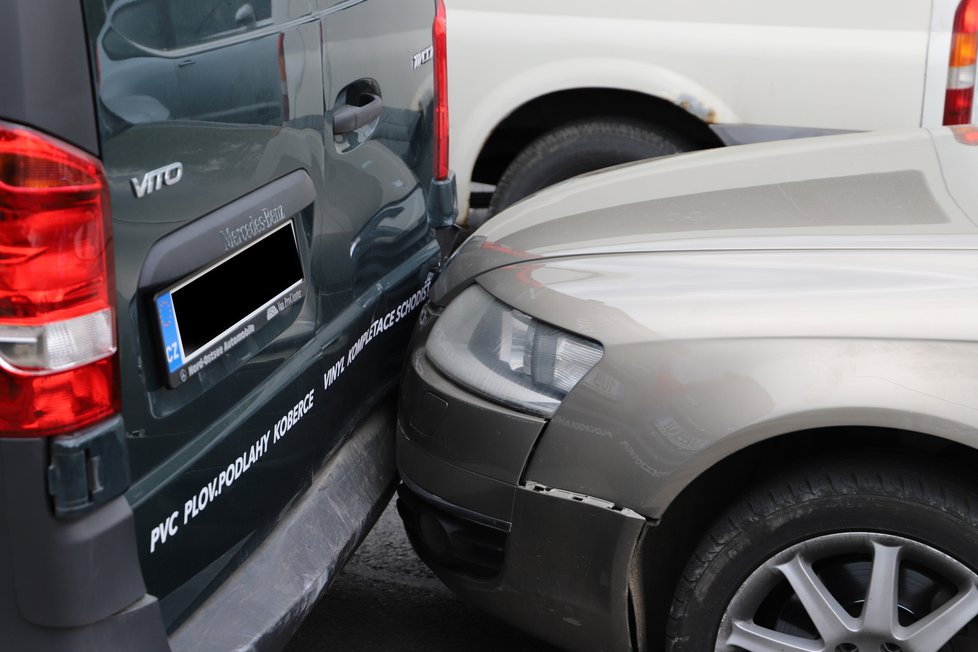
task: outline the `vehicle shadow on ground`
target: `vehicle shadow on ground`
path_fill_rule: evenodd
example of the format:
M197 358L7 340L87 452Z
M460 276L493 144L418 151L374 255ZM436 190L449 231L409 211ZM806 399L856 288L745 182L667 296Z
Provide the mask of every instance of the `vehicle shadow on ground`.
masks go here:
M286 648L284 652L308 652L339 649L344 652L434 652L464 650L471 652L506 650L514 652L558 652L558 649L530 637L472 608L452 593L418 560L407 541L392 501L357 553L350 561Z

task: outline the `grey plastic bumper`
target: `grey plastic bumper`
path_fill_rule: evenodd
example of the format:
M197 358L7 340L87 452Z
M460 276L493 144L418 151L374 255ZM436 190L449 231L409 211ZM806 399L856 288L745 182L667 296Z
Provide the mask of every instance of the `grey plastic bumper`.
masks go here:
M321 471L311 486L275 530L236 572L170 637L173 652L204 650L278 650L286 644L321 594L326 590L381 513L394 486L395 468L393 441L394 404L389 400L365 421Z
M116 498L74 519L55 519L50 508L47 481L49 441L42 439L0 440L0 647L4 650L143 650L151 652L167 650L167 640L157 599L147 595L137 558L132 511L124 498ZM114 421L92 430L115 427Z
M502 567L498 575L490 578L481 578L449 566L439 565L437 551L427 550L423 541L411 538L416 550L445 584L472 604L521 629L568 650L626 652L632 649L630 580L633 573L637 542L647 522L635 514L541 487L526 486L515 489L511 529L505 539ZM427 509L457 517L471 511L471 506L455 504L453 509L446 510L443 500L433 501L423 494L415 494L422 500L429 499ZM401 457L401 474L413 484L424 482L426 478L413 476ZM399 435L399 445L404 445L403 435Z

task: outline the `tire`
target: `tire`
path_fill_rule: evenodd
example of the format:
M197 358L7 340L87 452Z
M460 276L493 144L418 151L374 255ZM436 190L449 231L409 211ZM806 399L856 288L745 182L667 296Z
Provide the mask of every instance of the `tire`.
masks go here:
M524 197L553 184L581 174L602 168L647 158L678 153L690 149L678 136L642 123L623 119L605 118L583 120L569 123L546 133L530 143L509 165L498 183L490 203L490 215L495 214Z
M690 559L675 594L667 627L666 651L695 652L731 650L858 652L957 652L978 650L978 533L978 500L972 491L932 473L925 473L902 464L875 471L864 465L842 465L797 473L750 494L716 523Z

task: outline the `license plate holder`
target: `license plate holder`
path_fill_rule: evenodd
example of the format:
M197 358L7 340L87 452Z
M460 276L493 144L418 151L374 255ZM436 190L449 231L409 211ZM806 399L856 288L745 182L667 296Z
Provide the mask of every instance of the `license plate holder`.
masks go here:
M177 387L233 351L282 314L303 301L305 281L296 237L294 220L290 220L239 250L156 294L154 301L163 350L163 360L167 385L172 389Z

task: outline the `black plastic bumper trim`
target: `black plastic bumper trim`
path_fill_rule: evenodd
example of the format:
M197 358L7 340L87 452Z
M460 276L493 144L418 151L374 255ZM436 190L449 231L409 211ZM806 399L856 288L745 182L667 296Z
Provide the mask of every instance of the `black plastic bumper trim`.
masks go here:
M174 652L205 650L279 650L285 646L317 599L330 584L379 516L393 492L396 474L393 440L394 402L392 397L373 412L325 465L314 479L312 485L256 551L171 636L170 642Z
M444 511L463 519L507 533L511 532L512 524L506 521L481 514L456 505L426 491L406 477L401 477L402 482L414 493L426 501L431 503Z

